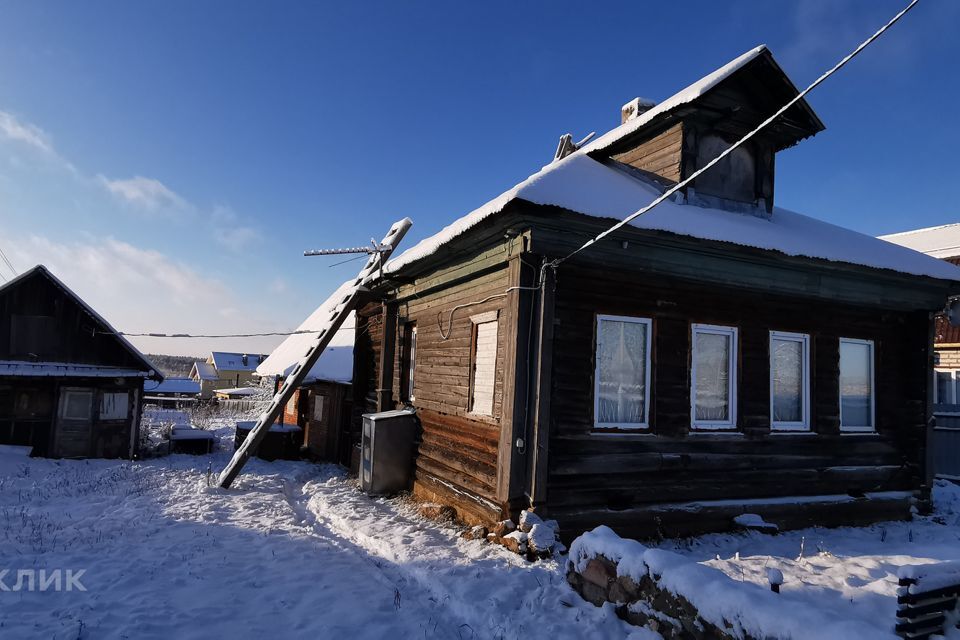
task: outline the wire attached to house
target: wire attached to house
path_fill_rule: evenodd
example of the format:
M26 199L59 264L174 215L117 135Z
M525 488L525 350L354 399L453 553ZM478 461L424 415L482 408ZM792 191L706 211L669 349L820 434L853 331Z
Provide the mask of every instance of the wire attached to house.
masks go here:
M456 311L465 308L480 305L493 300L506 297L512 291L518 290L537 291L543 287L544 281L544 271L549 264L545 263L541 269L538 282L535 286L513 286L506 288L503 293L494 294L482 300L458 305L452 308L448 313L446 334L444 331L442 317L444 312L440 311L437 315L437 322L440 335L442 340L445 341L449 339L452 332L453 318Z
M695 179L745 143L770 124L824 81L844 66L898 21L920 1L912 0L909 4L872 35L841 60L759 125L708 163L677 184L665 191L646 206L594 237L566 256L552 261L549 265L555 269L565 261L623 227L655 207L689 184Z

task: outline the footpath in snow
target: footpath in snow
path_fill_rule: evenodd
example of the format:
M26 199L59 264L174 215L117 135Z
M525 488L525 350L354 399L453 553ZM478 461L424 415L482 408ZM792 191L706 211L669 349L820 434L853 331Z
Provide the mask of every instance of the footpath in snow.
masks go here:
M351 638L648 638L654 636L624 624L609 610L586 604L565 584L562 568L554 561L529 564L499 547L460 539L454 531L424 520L399 500L369 500L337 467L252 460L233 490L208 489L207 465L215 471L227 461L226 453L207 457L176 456L139 463L97 460L65 462L0 454L0 570L8 568L7 587L19 569L84 571L81 580L86 591L0 591L0 638L86 639L91 638Z

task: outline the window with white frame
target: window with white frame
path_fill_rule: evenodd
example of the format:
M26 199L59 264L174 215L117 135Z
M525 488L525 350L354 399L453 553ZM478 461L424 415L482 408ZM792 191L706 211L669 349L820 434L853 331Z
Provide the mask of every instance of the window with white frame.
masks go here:
M649 427L650 368L651 358L651 334L652 320L645 318L597 315L597 340L595 360L594 416L596 429L640 429Z
M871 432L875 430L874 417L874 341L845 338L840 338L839 343L839 363L840 419L842 431L859 432Z
M960 404L960 393L958 393L958 382L960 382L960 376L958 370L940 369L935 369L934 404Z
M498 336L498 312L493 311L471 317L473 331L472 344L472 365L470 381L470 413L485 416L493 416L496 375Z
M692 327L691 388L692 427L696 429L734 429L736 425L736 390L737 328L694 323Z
M809 407L810 402L809 335L805 334L770 331L770 388L771 428L777 430L810 430Z

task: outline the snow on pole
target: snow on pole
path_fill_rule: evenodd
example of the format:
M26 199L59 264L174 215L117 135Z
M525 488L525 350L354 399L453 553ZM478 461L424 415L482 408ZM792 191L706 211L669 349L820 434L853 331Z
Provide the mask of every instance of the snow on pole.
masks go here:
M326 323L320 330L313 344L279 388L266 411L260 415L256 423L223 471L218 475L218 486L228 489L249 458L267 434L270 426L277 418L292 395L304 380L350 312L354 309L360 291L380 276L380 269L413 223L408 217L394 223L379 245L383 249L372 253L349 289L334 306Z

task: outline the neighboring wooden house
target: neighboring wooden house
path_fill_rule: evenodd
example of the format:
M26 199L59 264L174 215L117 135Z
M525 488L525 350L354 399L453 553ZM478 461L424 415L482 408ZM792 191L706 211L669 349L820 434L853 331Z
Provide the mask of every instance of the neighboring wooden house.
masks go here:
M252 354L214 351L205 362L196 362L192 368L189 377L201 385L200 398L205 399L212 398L218 389L234 388L252 384L257 382L256 369L266 358L266 354Z
M164 379L150 361L109 325L103 318L41 264L0 287L0 444L31 446L35 455L68 458L100 457L111 458L131 458L136 454L144 379L160 382Z
M280 419L280 424L297 425L303 429L303 445L314 459L331 461L350 465L352 439L349 431L352 408L351 384L353 363L353 348L348 343L327 347L302 384L287 403ZM292 371L317 334L295 333L286 338L256 370L261 377L275 376L275 384L279 386ZM315 311L298 327L297 331L309 331L319 326L330 314L333 304L338 298L336 294Z
M935 320L934 341L935 354L934 361L934 403L939 404L960 405L960 327L952 326L943 313L937 315ZM915 250L960 266L960 223L955 223L882 236L881 239Z
M960 269L910 250L773 206L775 154L824 128L808 104L802 100L745 146L696 180L689 189L553 269L544 263L563 256L653 200L666 186L686 177L798 93L765 47L758 47L653 108L642 100L625 105L622 125L549 164L525 181L393 259L357 314L354 373L355 414L412 404L422 423L413 490L418 497L453 505L462 520L491 523L530 505L558 521L566 537L601 523L627 536L676 535L728 528L739 513L756 513L783 527L827 525L909 517L911 504L930 495L925 446L930 409L926 374L932 354L929 316L960 290Z

